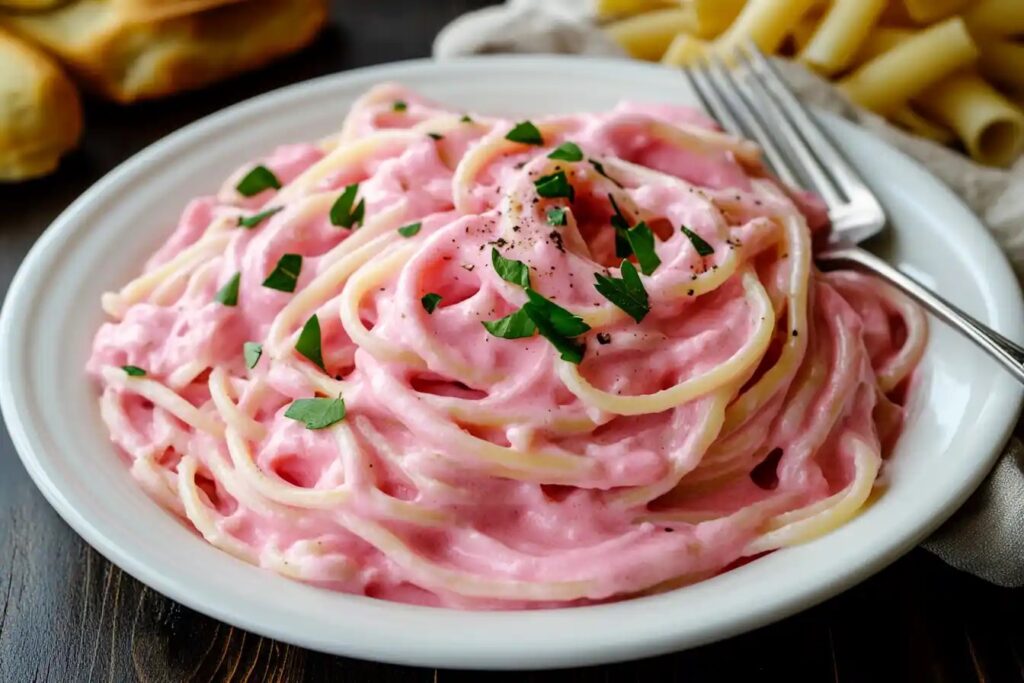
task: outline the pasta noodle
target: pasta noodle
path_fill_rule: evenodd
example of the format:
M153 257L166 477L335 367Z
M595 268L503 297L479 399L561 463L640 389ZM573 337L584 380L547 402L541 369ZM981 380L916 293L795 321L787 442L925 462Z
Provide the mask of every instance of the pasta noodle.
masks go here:
M633 57L649 60L656 60L660 58L675 36L681 32L691 32L697 29L695 17L691 10L675 8L658 10L620 20L605 27L606 33Z
M968 7L964 15L964 19L971 30L987 35L1008 36L1024 33L1024 5L1017 0L978 0Z
M886 4L886 0L835 0L806 46L802 48L798 59L826 75L832 75L841 71L852 62L860 46L870 33Z
M97 332L87 370L98 384L101 415L139 486L211 544L243 561L329 589L425 605L506 609L577 605L659 592L712 576L749 557L812 539L851 519L870 497L877 479L927 334L923 313L890 287L857 273L818 273L811 259L812 230L823 230L816 201L766 175L756 145L722 133L701 114L685 108L624 103L609 112L520 121L449 112L398 86L383 84L358 100L338 133L317 144L285 145L235 173L218 194L193 200L170 239L127 286L103 298L110 320Z

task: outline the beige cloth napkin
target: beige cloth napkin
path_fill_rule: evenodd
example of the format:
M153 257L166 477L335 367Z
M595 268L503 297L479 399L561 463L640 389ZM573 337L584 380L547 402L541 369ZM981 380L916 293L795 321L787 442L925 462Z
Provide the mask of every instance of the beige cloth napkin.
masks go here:
M1008 171L981 166L953 150L896 129L881 118L848 103L829 83L797 65L779 62L788 80L804 100L839 114L866 127L917 160L956 192L985 222L1010 259L1019 276L1024 276L1024 159ZM1000 460L977 492L946 524L922 545L951 565L997 584L1007 586L1024 586L1024 444L1013 436ZM462 16L443 29L434 43L434 57L447 58L470 54L505 52L573 53L622 57L622 51L607 39L594 23L591 0L510 0L506 3Z

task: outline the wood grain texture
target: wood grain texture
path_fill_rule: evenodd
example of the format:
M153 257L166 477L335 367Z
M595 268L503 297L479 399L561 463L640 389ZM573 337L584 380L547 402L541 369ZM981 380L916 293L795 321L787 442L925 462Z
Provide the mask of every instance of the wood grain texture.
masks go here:
M0 681L139 681L157 683L187 681L391 681L403 683L477 681L478 673L405 668L327 656L255 636L197 614L155 593L104 560L62 522L31 483L17 459L7 433L0 428ZM619 665L555 672L495 674L487 680L538 682L656 681L693 683L744 679L799 681L1024 681L1024 590L1000 589L955 571L919 549L865 583L800 615L749 634L687 652ZM292 82L366 64L427 55L433 35L449 19L486 0L335 2L332 27L308 50L271 67L205 91L126 108L90 101L87 106L88 132L84 148L70 157L55 176L29 184L0 188L0 292L5 292L18 263L47 224L73 199L114 165L168 132L234 102Z

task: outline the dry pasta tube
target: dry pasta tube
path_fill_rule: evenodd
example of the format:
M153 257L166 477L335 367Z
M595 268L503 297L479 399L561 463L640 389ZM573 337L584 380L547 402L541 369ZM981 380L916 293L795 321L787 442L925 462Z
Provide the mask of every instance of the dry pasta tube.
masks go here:
M934 117L954 130L963 142L973 158L984 164L1006 166L1018 157L1024 147L1024 112L1009 101L976 74L968 73L952 77L931 88L915 100L924 113Z
M821 22L808 43L800 52L799 60L823 74L831 76L845 69L853 60L858 50L877 22L886 5L887 0L836 0Z
M793 26L816 4L818 0L749 0L734 22L729 27L716 41L716 48L723 54L729 54L747 40L751 40L763 51L770 54L777 52L778 48Z
M686 33L680 33L673 40L661 58L661 64L679 66L692 63L698 57L706 52L709 45L707 42Z
M719 35L731 25L745 5L746 0L691 0L697 20L698 30L701 37L708 38Z
M921 31L859 67L853 74L841 81L840 88L856 103L880 113L886 114L904 105L907 101L954 72L974 62L979 54L961 19L955 18L937 24Z
M964 19L972 31L994 35L1012 35L1024 33L1024 3L1019 0L981 0L965 12Z
M1024 90L1024 44L1008 40L987 37L978 45L981 52L978 65L981 72L986 78L1004 86L1015 89Z
M697 29L695 15L689 9L663 9L649 12L611 23L605 27L606 34L633 57L652 61L660 58L676 35L683 32L692 33Z
M597 18L604 19L626 16L663 8L678 4L672 0L595 0L595 10Z
M811 40L818 28L821 18L812 15L808 15L800 20L793 28L790 34L793 44L797 51L803 50Z
M883 26L874 29L861 46L853 62L853 66L858 66L892 49L909 38L915 35L916 31L911 29Z
M921 24L929 24L952 15L960 11L964 6L968 4L968 0L901 0L911 21Z
M955 133L947 127L935 122L919 113L910 104L892 112L888 118L913 134L944 144L950 144L956 137Z

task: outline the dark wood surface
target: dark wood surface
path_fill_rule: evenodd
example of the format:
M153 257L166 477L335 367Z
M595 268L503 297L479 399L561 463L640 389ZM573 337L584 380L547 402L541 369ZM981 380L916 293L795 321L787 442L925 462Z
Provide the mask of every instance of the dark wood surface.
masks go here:
M155 593L103 559L64 524L31 483L18 460L6 431L0 428L0 681L303 681L308 680L475 681L480 674L388 666L315 653L249 634L198 614ZM915 550L882 573L824 604L769 627L696 650L643 661L573 671L495 675L499 681L606 681L617 680L686 681L778 680L871 681L1012 681L1024 679L1024 590L1001 589L950 569L922 550ZM486 1L479 0L352 0L334 3L332 25L311 49L268 68L198 93L127 108L89 102L86 144L50 178L14 187L0 187L0 293L5 292L17 266L39 234L66 205L113 166L166 133L236 101L291 82L362 65L428 55L433 34L449 19Z

